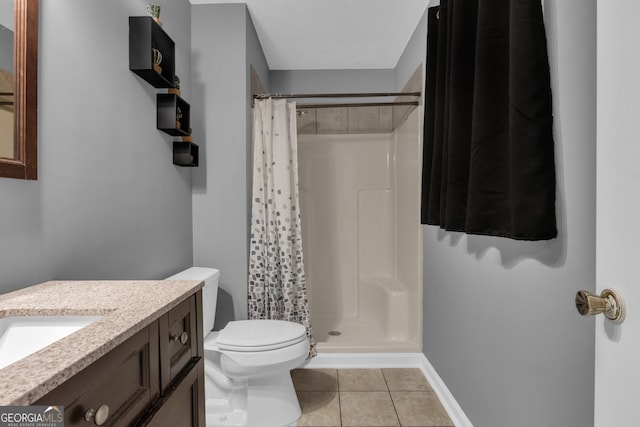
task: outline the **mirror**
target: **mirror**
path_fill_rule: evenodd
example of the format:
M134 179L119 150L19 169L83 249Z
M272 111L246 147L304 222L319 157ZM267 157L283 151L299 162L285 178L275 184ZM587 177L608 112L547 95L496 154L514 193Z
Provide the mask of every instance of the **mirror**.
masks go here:
M33 180L37 178L37 84L38 0L0 0L0 177L4 177Z
M13 129L14 113L13 97L14 87L14 43L13 0L2 0L0 3L0 158L14 158L14 133Z

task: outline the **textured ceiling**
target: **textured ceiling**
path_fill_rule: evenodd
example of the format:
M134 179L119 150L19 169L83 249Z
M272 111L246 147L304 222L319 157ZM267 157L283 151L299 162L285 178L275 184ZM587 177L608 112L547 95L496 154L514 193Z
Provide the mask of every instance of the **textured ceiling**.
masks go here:
M227 0L190 0L193 4L216 3L246 3L253 21L270 69L275 70L347 69L390 69L395 67L405 47L423 14L430 0Z

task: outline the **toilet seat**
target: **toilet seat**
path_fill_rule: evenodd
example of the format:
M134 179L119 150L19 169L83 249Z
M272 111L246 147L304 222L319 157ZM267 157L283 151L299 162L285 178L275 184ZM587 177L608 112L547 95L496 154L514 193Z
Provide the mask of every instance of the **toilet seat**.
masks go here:
M308 355L309 349L309 343L304 326L292 322L272 320L250 320L246 321L230 321L222 331L209 333L204 342L205 358L219 361L223 374L230 378L257 378L268 376L273 372L290 370L300 365Z
M216 339L217 346L221 350L240 352L253 352L275 350L294 345L303 341L306 339L306 327L297 323L287 321L264 319L258 320L249 320L231 321L220 331Z

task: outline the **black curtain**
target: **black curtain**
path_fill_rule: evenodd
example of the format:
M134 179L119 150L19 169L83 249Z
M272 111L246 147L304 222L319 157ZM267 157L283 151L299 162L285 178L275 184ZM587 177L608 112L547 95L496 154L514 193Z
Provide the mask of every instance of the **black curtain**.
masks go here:
M556 237L555 196L556 192L550 78L545 31L540 0L441 0L440 7L429 8L428 15L421 220L423 224L439 225L443 229L474 234L493 235L522 240L544 240Z

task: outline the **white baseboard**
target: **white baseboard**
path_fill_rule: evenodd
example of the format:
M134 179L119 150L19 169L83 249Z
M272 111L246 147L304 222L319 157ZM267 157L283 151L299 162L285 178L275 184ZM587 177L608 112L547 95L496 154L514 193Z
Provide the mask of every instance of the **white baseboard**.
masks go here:
M424 354L419 353L421 357L422 355L420 368L427 379L438 396L443 406L456 427L474 427L466 415L446 385L437 373L434 368Z
M320 353L311 360L306 362L302 367L306 368L327 369L388 368L415 367L421 370L438 396L444 408L456 427L473 427L470 421L431 364L423 353Z
M420 367L421 363L421 357L424 358L423 353L319 353L316 357L306 362L303 367L310 368L325 368L332 369L383 368L406 367Z

